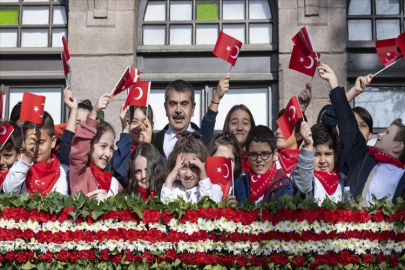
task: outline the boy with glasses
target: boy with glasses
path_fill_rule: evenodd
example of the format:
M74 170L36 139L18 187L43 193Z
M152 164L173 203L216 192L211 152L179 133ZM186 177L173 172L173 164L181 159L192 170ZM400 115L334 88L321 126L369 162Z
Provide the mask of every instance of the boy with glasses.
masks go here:
M263 201L268 201L273 193L278 198L287 195L293 196L293 188L288 178L282 169L277 170L275 162L277 156L276 139L272 131L267 127L260 125L251 129L247 137L246 144L246 148L250 165L251 165L249 171L245 171L244 175L235 180L235 193L236 199L241 206L246 199L257 203Z

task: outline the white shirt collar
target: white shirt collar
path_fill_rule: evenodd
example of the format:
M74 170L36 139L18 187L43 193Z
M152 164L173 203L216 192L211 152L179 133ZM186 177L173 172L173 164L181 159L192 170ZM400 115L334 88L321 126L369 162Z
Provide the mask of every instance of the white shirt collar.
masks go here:
M166 133L168 136L168 140L170 141L176 137L177 133L175 133L171 127L170 123L169 126L167 130L166 129ZM191 126L190 122L186 131L193 132L195 131Z

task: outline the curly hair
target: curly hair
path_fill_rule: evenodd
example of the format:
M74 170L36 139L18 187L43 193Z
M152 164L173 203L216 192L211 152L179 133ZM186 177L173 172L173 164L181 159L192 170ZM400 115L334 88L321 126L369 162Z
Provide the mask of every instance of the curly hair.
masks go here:
M178 154L182 153L185 154L195 154L198 159L202 162L206 162L205 161L208 155L207 149L200 139L198 139L192 135L191 134L183 137L177 141L172 152L170 154L168 158L168 164L170 171L175 167Z

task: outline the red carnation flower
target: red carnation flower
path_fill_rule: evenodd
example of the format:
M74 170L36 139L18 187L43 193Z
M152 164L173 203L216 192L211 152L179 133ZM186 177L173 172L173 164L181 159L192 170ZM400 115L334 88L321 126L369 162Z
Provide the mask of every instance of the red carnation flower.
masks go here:
M363 257L363 263L366 264L371 264L373 261L373 256L370 254L365 254Z
M399 260L397 256L395 255L391 255L393 256L390 256L388 260L388 264L392 266L397 266L399 262Z
M46 261L50 263L53 261L54 257L53 253L52 253L49 251L48 251L44 254L40 254L38 257L39 261Z
M350 253L347 251L342 251L340 254L339 259L339 263L343 265L344 266L348 265L350 260Z
M174 213L170 215L168 215L168 212L170 211L166 210L162 213L162 216L161 217L164 224L168 224L169 223L171 219L175 217L175 213Z
M102 260L107 261L109 260L109 255L107 250L101 250L99 254L99 256Z
M155 256L150 253L146 251L144 254L145 259L147 263L153 263L155 258L153 257Z
M67 262L69 258L69 253L67 251L63 250L60 251L60 252L56 254L56 257L58 261L60 261Z
M171 261L175 261L177 258L177 252L175 250L171 249L167 251L166 255L167 259Z
M115 264L120 264L121 261L123 256L120 254L115 255L110 256L110 258L109 258L111 262L113 262Z
M166 259L167 258L163 255L159 255L158 257L157 255L157 262L160 263L164 262Z
M380 254L377 254L376 259L376 263L379 264L385 261L386 260L386 256L382 253L378 253Z
M248 258L242 255L238 255L237 260L237 264L241 266L245 266L248 262Z
M291 263L292 268L293 267L297 267L304 266L306 263L306 258L302 256L296 256Z
M143 258L140 254L138 254L134 256L133 259L135 262L140 263L142 262Z

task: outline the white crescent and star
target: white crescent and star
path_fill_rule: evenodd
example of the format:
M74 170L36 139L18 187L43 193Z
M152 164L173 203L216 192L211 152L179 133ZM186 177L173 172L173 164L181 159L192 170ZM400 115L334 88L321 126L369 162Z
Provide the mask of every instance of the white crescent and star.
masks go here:
M221 165L225 167L227 171L226 175L223 175L223 177L227 179L229 176L230 172L229 168L227 164L225 164ZM221 167L218 167L217 170L218 173L221 173L222 171Z
M43 185L41 186L45 185L45 183L39 180L34 180L34 183L39 186L40 186Z
M257 179L254 179L254 178L253 174L251 177L251 181L255 183L256 182L260 179L260 175L258 175Z
M238 46L234 45L234 46L237 50L237 53L234 55L231 54L230 57L234 59L236 59L238 57L240 50Z
M5 134L7 130L4 126L0 126L0 135L4 135Z
M134 89L139 89L140 93L138 97L135 98L134 96L134 99L137 100L141 99L143 95L143 91L141 87L137 87Z
M289 111L293 110L292 118L290 117L287 119L290 121L295 118L296 110L297 109L293 106L290 106L289 109Z
M311 61L311 64L308 66L306 66L304 65L305 68L310 69L312 68L314 64L314 60L312 56L308 56L308 57Z
M385 62L388 62L396 59L397 57L394 53L393 58L388 58L391 57L391 53L389 52L387 52L386 55L387 56L385 60L387 61Z

